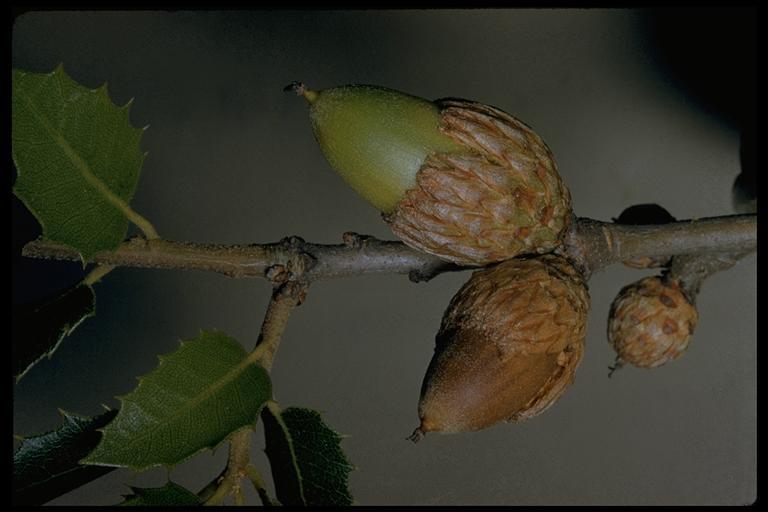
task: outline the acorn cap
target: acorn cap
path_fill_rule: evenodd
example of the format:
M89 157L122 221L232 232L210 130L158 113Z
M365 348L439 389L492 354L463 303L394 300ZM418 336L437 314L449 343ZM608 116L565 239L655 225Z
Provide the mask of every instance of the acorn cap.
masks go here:
M416 176L416 186L408 190L405 197L387 219L393 232L408 245L459 264L482 265L511 258L518 255L550 252L559 245L561 236L571 223L571 195L559 176L552 153L540 137L524 123L494 107L470 101L451 99L437 101L440 112L441 131L471 150L470 154L430 154Z
M653 368L680 357L688 347L698 320L697 310L680 287L677 281L671 280L667 282L660 275L642 279L623 288L615 298L610 309L608 325L608 341L617 353L617 364L629 363L635 366L645 368Z
M589 298L583 279L567 261L557 256L546 255L534 258L509 260L490 268L476 271L454 297L445 313L436 340L436 348L423 382L419 407L420 424L415 438L429 431L460 432L483 429L501 421L521 421L541 413L559 398L572 381L583 354Z

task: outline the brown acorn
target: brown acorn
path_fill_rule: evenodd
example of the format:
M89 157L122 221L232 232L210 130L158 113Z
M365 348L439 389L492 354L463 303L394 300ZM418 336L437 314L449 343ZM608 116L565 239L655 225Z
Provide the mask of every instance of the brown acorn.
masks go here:
M616 361L618 368L625 363L644 368L653 368L680 357L689 346L698 318L698 313L693 303L688 298L676 280L654 276L642 279L623 288L614 300L610 309L608 324L608 339L617 354Z
M310 116L315 136L329 163L356 191L380 210L394 233L408 245L459 264L479 266L508 259L521 254L543 254L556 248L572 217L570 193L561 180L551 152L541 138L528 126L497 108L468 100L450 99L430 101L382 87L355 85L312 91L296 82L287 88L304 96L310 104Z
M586 285L577 270L561 257L545 255L538 257L505 261L493 267L476 271L449 303L436 338L436 348L423 382L418 410L421 423L410 439L416 441L426 432L460 432L480 430L502 421L521 421L541 413L556 401L571 383L583 355L589 299Z

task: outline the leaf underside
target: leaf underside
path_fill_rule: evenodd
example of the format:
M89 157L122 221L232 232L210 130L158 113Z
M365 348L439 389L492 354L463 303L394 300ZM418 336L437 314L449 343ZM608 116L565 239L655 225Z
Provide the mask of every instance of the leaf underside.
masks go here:
M351 505L353 500L348 488L348 475L354 468L347 459L340 446L341 436L326 425L322 420L318 412L308 409L293 407L281 410L272 402L261 411L265 429L266 453L270 462L278 500L285 505L308 505L313 506L334 505L338 506Z
M31 367L45 356L51 357L63 339L70 334L85 319L95 314L95 295L90 285L79 284L57 296L32 303L19 306L14 305L12 333L13 345L13 372L18 382Z
M115 200L128 204L134 195L144 157L139 145L143 130L131 126L129 119L130 102L121 108L110 102L105 85L93 91L74 82L60 66L49 74L37 74L14 69L12 73L12 158L19 174L13 190L42 225L43 238L68 245L79 251L84 261L89 261L95 252L114 249L127 235L128 221L122 210L116 206Z
M201 501L195 494L173 482L169 481L166 485L160 488L145 488L131 487L132 495L124 496L125 500L117 505L121 506L194 506L201 505Z
M119 415L103 431L104 435L99 445L81 462L88 464L129 467L137 471L160 464L170 466L180 463L204 448L213 448L238 429L253 424L264 403L271 398L271 384L268 373L260 366L247 361L245 351L237 341L220 331L202 332L195 340L182 342L176 351L160 358L160 364L155 370L140 378L138 387L130 393L119 398L122 403Z
M79 461L95 447L101 438L101 434L97 429L104 427L116 416L118 410L112 410L92 418L76 416L62 411L63 423L57 430L48 433L25 438L15 453L13 460L13 501L15 505L41 505L109 472L115 468L78 465Z

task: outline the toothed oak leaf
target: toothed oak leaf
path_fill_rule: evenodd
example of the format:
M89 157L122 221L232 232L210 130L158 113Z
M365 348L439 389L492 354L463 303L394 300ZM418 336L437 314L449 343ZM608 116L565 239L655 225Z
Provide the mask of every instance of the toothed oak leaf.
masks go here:
M59 66L52 73L40 74L14 69L12 75L12 158L18 174L13 190L41 224L43 238L68 245L80 252L83 261L89 261L96 252L114 249L126 237L128 222L124 209L133 197L145 155L140 148L140 140L144 130L131 126L129 119L130 102L120 108L111 102L105 85L93 90L76 83Z
M108 424L117 414L117 410L110 410L98 416L92 417L84 417L61 411L63 424L54 431L24 438L13 458L13 503L17 505L34 506L43 504L106 474L115 468L108 467L80 466L79 461L95 447L101 438L101 434L98 429Z
M155 370L140 378L138 387L130 393L118 398L122 403L119 415L103 431L103 437L99 445L81 462L88 464L127 467L138 470L158 465L175 465L187 459L204 448L213 448L237 430L254 423L265 402L271 398L271 383L267 370L247 358L248 354L236 340L219 331L203 331L196 339L182 342L176 351L160 358L160 364Z
M266 446L265 450L270 462L278 500L284 505L335 506L352 505L353 499L348 487L348 475L355 468L348 460L340 446L341 436L324 423L318 412L309 409L292 407L281 410L275 403L271 402L261 412L265 430Z

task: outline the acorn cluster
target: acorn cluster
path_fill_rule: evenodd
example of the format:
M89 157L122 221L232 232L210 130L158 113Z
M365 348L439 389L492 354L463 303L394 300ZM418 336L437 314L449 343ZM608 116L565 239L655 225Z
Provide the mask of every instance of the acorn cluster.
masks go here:
M296 82L288 87L308 100L313 133L332 168L364 198L379 210L394 234L407 245L460 265L480 267L454 296L444 314L436 339L435 351L424 378L418 409L421 424L410 438L415 441L428 432L463 432L483 429L503 421L521 421L542 413L560 397L572 382L583 355L590 299L584 277L567 259L554 255L573 219L570 193L559 175L553 155L542 139L527 125L496 107L460 99L427 100L382 87L353 85L314 91ZM696 322L695 309L674 282L655 278L626 287L613 305L608 334L621 362L651 367L677 357L687 345ZM669 258L624 262L636 267L666 266ZM650 207L658 223L675 220ZM618 222L633 223L634 212L627 212Z

